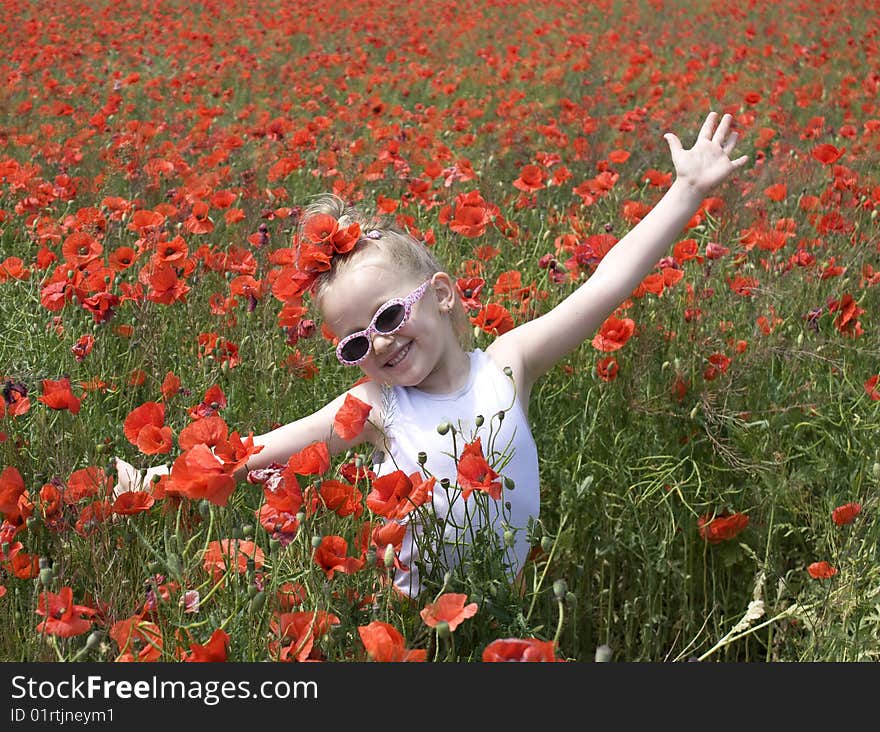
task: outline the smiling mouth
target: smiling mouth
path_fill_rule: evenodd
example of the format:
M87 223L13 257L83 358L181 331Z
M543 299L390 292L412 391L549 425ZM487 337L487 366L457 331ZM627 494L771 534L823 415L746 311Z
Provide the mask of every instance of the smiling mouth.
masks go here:
M388 361L385 365L386 368L392 368L399 364L406 357L410 350L412 341L400 350L396 356L392 359Z

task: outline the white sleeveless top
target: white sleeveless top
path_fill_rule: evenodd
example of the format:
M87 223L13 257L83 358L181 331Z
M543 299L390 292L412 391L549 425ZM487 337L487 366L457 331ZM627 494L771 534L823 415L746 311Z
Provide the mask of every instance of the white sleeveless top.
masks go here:
M464 501L457 485L457 465L453 455L460 455L464 445L480 437L484 456L491 467L499 474L503 488L500 501L489 498L489 518L503 548L505 531L513 532L513 544L506 549L505 562L512 581L523 566L530 548L526 530L530 517L537 519L539 512L539 478L537 449L525 414L515 394L514 384L481 349L469 353L470 370L467 382L459 391L449 394L430 394L413 387L383 387L383 426L389 454L377 455L373 468L378 476L401 470L408 475L423 472L417 458L420 452L426 453L425 471L436 478L433 494L433 508L437 517L445 520L443 541L437 552L444 560L444 567L455 567L468 550L469 526L476 527L486 521L476 511L474 494ZM418 557L413 531L420 537L422 529L417 512L403 520L408 524L399 559L410 571L395 571L394 583L401 592L413 598L423 589L415 561ZM444 435L438 434L437 425L446 421L455 428ZM450 481L446 490L439 482L444 477ZM482 426L477 426L477 415L483 416ZM501 411L506 413L501 421L496 415ZM513 480L512 490L504 479Z

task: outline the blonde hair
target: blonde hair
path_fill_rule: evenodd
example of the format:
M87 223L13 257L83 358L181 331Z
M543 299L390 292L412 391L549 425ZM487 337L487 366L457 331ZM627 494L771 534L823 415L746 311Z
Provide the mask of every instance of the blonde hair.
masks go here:
M414 237L388 218L366 213L333 194L322 194L304 209L299 224L300 236L309 218L321 214L333 216L342 228L358 222L361 229L361 235L355 246L347 253L334 255L331 260L330 269L319 274L314 283L313 299L317 304L337 274L349 268L365 253L379 252L387 257L389 264L397 267L419 279L428 279L436 273L446 271L425 244ZM470 322L457 288L454 288L454 302L450 314L454 330L462 348L469 351L473 345L473 335Z

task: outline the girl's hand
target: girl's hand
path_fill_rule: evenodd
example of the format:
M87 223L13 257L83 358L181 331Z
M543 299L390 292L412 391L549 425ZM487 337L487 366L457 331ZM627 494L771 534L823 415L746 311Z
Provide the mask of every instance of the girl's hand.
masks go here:
M729 157L732 152L738 137L737 132L731 132L732 116L728 114L722 116L719 124L717 112L710 112L703 124L693 147L689 149L684 149L678 137L671 132L664 135L670 149L677 179L704 194L722 182L736 170L744 166L748 161L748 156L742 156L734 160Z

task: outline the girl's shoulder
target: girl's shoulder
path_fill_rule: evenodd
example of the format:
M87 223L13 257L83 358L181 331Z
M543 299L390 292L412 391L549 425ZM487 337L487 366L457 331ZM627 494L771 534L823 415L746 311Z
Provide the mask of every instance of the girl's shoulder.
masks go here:
M506 339L502 335L495 339L485 350L486 357L500 370L506 373L505 369L510 369L510 375L515 385L517 396L523 406L527 406L532 384L527 381L521 353L510 340Z
M370 408L364 428L363 439L377 446L383 442L383 426L386 421L386 413L388 409L388 389L381 384L365 377L354 384L346 393L366 404Z

